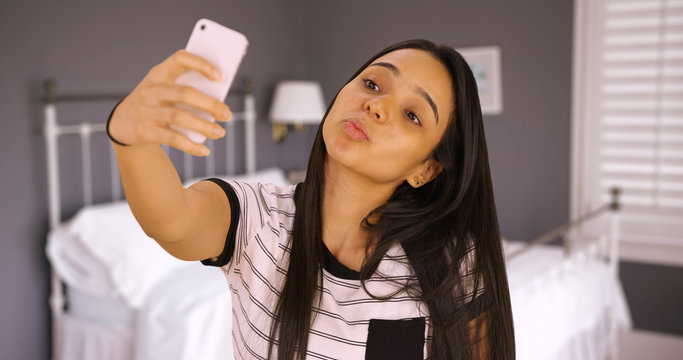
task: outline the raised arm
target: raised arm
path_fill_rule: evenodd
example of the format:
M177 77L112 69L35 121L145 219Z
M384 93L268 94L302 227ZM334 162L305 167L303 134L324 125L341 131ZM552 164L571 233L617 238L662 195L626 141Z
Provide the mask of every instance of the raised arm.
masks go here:
M200 182L187 189L183 188L182 183L172 163L160 145L165 144L197 156L206 156L210 152L206 146L192 142L184 135L171 129L168 125L175 125L196 131L214 139L224 136L224 130L219 125L210 123L173 104L185 104L212 114L218 121L227 121L232 115L226 104L191 87L174 84L175 77L188 70L195 70L210 79L217 80L219 76L215 67L207 60L180 49L161 63L153 67L133 91L115 109L109 122L109 130L111 137L128 146L113 143L127 201L136 219L147 235L153 238L171 255L184 260L201 260L219 255L223 249L230 220L230 205L222 189L212 182Z

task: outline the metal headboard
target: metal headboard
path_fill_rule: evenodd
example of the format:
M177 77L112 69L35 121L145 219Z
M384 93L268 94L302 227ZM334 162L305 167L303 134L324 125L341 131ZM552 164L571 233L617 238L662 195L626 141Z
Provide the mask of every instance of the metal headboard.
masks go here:
M92 134L105 132L105 122L84 122L74 125L58 125L57 103L84 103L98 101L116 101L124 98L127 94L114 93L108 94L57 94L57 80L47 78L44 82L45 95L43 99L44 109L44 121L43 132L46 142L48 181L49 231L55 230L62 221L62 206L60 194L59 150L58 140L61 135L78 135L81 139L81 162L83 182L83 205L87 206L93 203L92 163L90 146ZM246 174L255 173L255 131L256 113L253 89L254 85L253 79L248 78L243 89L231 89L229 97L243 95L243 109L239 112L233 112L233 119L226 123L226 174L235 174L235 122L244 120L245 156ZM58 348L60 343L59 320L65 309L64 285L53 268L51 268L51 292L49 300L52 313L52 329L53 357L60 353ZM109 146L111 186L111 199L114 201L122 199L121 185L113 149ZM206 144L211 150L211 155L205 158L206 164L206 172L203 176L214 176L216 159L213 155L215 142L208 140ZM187 180L194 178L193 156L185 153L182 179ZM106 119L106 113L101 118ZM164 147L168 153L168 147Z
M618 250L619 228L619 211L621 207L619 200L621 190L615 187L610 189L611 198L609 203L605 204L574 219L548 232L533 240L526 243L518 249L505 256L507 260L515 258L527 252L532 248L542 245L559 238L562 239L565 257L570 257L575 249L576 244L570 235L572 231L584 224L599 217L600 216L609 212L610 219L610 227L608 248L608 261L614 275L618 276Z

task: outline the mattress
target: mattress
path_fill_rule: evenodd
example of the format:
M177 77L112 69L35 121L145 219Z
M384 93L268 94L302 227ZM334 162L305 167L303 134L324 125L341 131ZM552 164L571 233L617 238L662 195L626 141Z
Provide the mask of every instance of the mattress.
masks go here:
M135 347L135 333L136 311L130 308L119 296L102 296L83 291L76 287L72 286L67 288L65 295L66 311L60 315L59 328L59 344L55 347L56 359L73 360L99 359L106 360L115 360L134 359Z
M564 258L562 246L540 245L506 262L514 322L516 342L517 359L550 359L557 360L604 359L609 358L610 347L616 339L609 339L614 335L632 328L632 321L620 281L613 273L606 262L584 251L579 251L569 258ZM512 241L507 250L508 254L521 247L525 243Z
M82 360L96 359L115 360L143 359L148 360L233 359L231 330L232 324L231 301L228 285L220 270L204 266L197 262L171 272L151 290L147 301L138 309L133 309L119 297L101 297L71 287L67 292L66 299L68 306L60 321L60 344L57 350L59 359Z
M87 360L91 359L106 360L129 360L134 358L134 335L130 330L114 325L82 318L66 313L61 315L59 325L59 344L55 347L54 358L58 360Z
M137 314L137 310L131 308L118 296L108 297L104 297L96 295L80 290L75 287L68 287L66 293L66 300L67 308L65 312L74 318L95 322L103 325L116 327L128 331L133 331L135 324Z

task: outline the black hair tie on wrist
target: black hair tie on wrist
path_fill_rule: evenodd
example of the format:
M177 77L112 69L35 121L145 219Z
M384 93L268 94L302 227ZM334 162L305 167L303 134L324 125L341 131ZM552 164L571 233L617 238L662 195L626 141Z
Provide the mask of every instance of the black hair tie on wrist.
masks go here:
M128 144L126 144L119 141L112 137L110 133L109 128L110 122L114 112L118 106L123 100L122 98L113 108L107 120L105 130L106 128L106 133L109 139L113 142L119 145L124 146L131 146Z

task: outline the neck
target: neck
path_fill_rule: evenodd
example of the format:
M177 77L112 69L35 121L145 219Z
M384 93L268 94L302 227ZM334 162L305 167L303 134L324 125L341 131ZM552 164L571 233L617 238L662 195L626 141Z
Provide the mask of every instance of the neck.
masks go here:
M377 183L366 177L340 165L327 157L325 164L325 182L322 207L323 233L323 240L330 251L338 258L355 258L360 257L360 263L362 263L368 239L362 228L363 219L373 210L385 203L393 193L398 184Z

